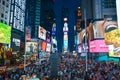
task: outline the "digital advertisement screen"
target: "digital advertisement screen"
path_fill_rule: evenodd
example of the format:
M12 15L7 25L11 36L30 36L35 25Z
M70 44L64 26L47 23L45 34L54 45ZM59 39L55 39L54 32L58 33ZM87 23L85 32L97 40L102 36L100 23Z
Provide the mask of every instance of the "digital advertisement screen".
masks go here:
M78 34L78 43L82 43L84 39L85 33L85 29L84 29L79 33Z
M11 44L13 45L11 45L13 53L15 51L19 51L20 49L21 40L20 39L20 35L18 34L12 33L11 39L13 39L11 41L13 42Z
M81 53L82 51L82 46L80 45L78 45L78 53Z
M109 56L112 57L120 57L120 29L116 29L114 30L113 30L109 32L105 33L105 42L108 46L109 44Z
M115 21L107 21L107 19L102 19L104 20L95 20L93 23L93 29L94 35L94 39L100 38L104 38L104 36L105 32L110 31L112 29L117 27L117 22Z
M68 48L68 40L64 40L64 48Z
M50 37L51 39L50 33L48 30L46 33L46 41L50 42Z
M68 35L64 35L64 40L68 40Z
M47 43L43 41L41 43L41 48L44 52L46 49Z
M46 40L46 31L43 27L39 26L38 37L41 39Z
M89 46L90 50L89 48L90 52L110 52L108 51L108 47L105 43L104 40L93 40L92 42L91 40Z
M29 26L27 27L26 28L26 40L31 40L31 27Z
M27 53L31 53L38 52L38 42L26 42L26 51Z
M47 43L46 50L46 52L50 52L51 50L51 44L49 43Z
M3 43L10 44L11 34L11 27L5 24L1 23L0 24L0 43Z

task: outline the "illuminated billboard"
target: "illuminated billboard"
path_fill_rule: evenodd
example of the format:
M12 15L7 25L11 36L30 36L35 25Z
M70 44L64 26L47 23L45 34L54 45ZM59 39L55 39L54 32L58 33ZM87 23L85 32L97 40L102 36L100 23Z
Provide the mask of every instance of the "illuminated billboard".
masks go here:
M47 43L46 50L46 52L50 52L51 50L51 44L49 43Z
M20 39L20 35L18 34L12 33L11 38L11 43L12 51L15 52L19 51L20 49L21 40Z
M0 24L0 43L3 43L10 44L11 34L11 27L5 24L1 23Z
M27 27L26 28L26 40L31 40L31 27L29 26Z
M94 35L94 39L99 38L104 38L105 31L106 32L107 32L112 29L115 28L117 28L117 22L115 21L108 21L105 19L103 20L97 20L93 22L93 29Z
M78 45L78 53L81 53L82 51L82 46L80 45Z
M67 51L68 47L68 40L64 40L64 51Z
M92 40L94 41L90 41L89 48L90 52L110 52L108 51L108 47L105 43L104 40Z
M26 51L27 53L31 53L38 52L38 42L26 42Z
M120 29L116 29L114 30L113 30L109 32L105 33L105 42L108 46L109 44L109 56L112 57L120 57Z
M46 49L47 43L43 41L41 43L41 50L45 51Z
M46 40L46 31L43 27L39 26L38 37L41 39Z

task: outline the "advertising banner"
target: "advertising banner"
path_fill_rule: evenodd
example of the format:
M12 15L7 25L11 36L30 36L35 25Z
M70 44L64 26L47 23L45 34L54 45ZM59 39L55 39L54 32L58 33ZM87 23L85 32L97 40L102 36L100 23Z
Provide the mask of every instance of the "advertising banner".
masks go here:
M11 35L12 39L12 41L11 45L13 53L14 52L18 52L20 50L20 46L21 42L20 39L20 35L15 33L12 33L12 37Z
M109 47L109 56L112 57L120 57L120 29L117 29L113 30L109 32L105 33L105 42Z
M3 43L10 44L11 34L11 27L5 24L1 23L0 24L0 43Z
M46 52L51 52L51 44L49 43L47 43L46 50Z
M50 32L48 30L46 33L46 41L50 42L50 37L51 39L50 35Z
M80 45L78 45L78 53L81 53L82 51L82 46Z
M27 27L26 28L26 40L31 40L31 27L29 26Z
M94 41L90 41L89 48L90 52L110 52L108 51L108 47L105 43L104 40L92 40Z
M93 29L94 35L94 39L100 38L104 38L104 36L105 32L106 32L110 30L112 29L110 28L116 28L117 26L117 21L108 21L105 19L103 20L97 20L93 22Z
M46 49L47 43L43 41L41 43L41 50L46 51Z
M39 26L38 37L41 39L46 40L46 31L43 27Z
M38 52L38 42L26 42L26 53L28 53L29 54Z
M67 50L68 48L68 40L64 40L64 50Z

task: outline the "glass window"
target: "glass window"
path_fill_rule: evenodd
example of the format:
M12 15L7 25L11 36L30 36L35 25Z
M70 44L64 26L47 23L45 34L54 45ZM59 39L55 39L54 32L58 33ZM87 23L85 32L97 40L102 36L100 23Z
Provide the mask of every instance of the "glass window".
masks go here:
M0 21L3 23L3 20Z
M102 7L105 8L116 8L116 0L102 0Z
M1 17L4 18L4 14L2 12Z
M6 20L5 23L6 24L7 24Z
M6 4L6 8L7 7L10 5Z
M2 4L5 5L5 1L3 1Z

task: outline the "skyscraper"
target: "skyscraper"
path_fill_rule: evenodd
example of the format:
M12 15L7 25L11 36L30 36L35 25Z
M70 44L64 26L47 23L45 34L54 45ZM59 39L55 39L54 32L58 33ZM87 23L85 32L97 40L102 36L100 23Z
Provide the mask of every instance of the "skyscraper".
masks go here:
M13 52L17 53L18 52L20 51L20 44L25 41L21 38L24 37L24 31L25 33L24 28L25 14L25 8L26 0L8 0L12 2L9 3L11 3L10 8L10 15L9 24L12 28L11 35L11 45ZM24 45L23 48L24 50Z
M31 33L32 38L36 38L37 36L37 31L38 27L40 24L40 11L41 7L40 3L41 5L41 0L26 0L26 15L25 19L26 17L25 26L30 26L31 27L31 31L32 35Z
M116 0L81 0L82 5L81 3L82 12L84 12L84 9L86 9L86 13L87 15L86 14L87 19L92 19L90 18L94 19L92 18L97 19L106 18L116 20ZM84 13L81 14L83 14L82 19L84 19ZM86 3L87 1L87 5Z
M9 21L10 15L9 17L10 13L10 4L11 6L10 2L11 4L10 0L0 0L0 22L4 23L9 25Z
M27 16L26 17L26 25L27 25L31 26L32 30L31 34L32 32L32 38L37 38L38 34L37 36L37 30L39 26L40 25L46 29L47 30L51 31L52 27L52 23L54 16L53 9L52 11L53 7L52 9L53 4L51 0L26 0L26 14L27 15L28 14L28 18L27 20Z
M10 23L9 23L11 27L12 25L12 28L17 30L20 31L24 32L24 26L25 12L25 0L20 1L22 0L11 0L10 13Z

